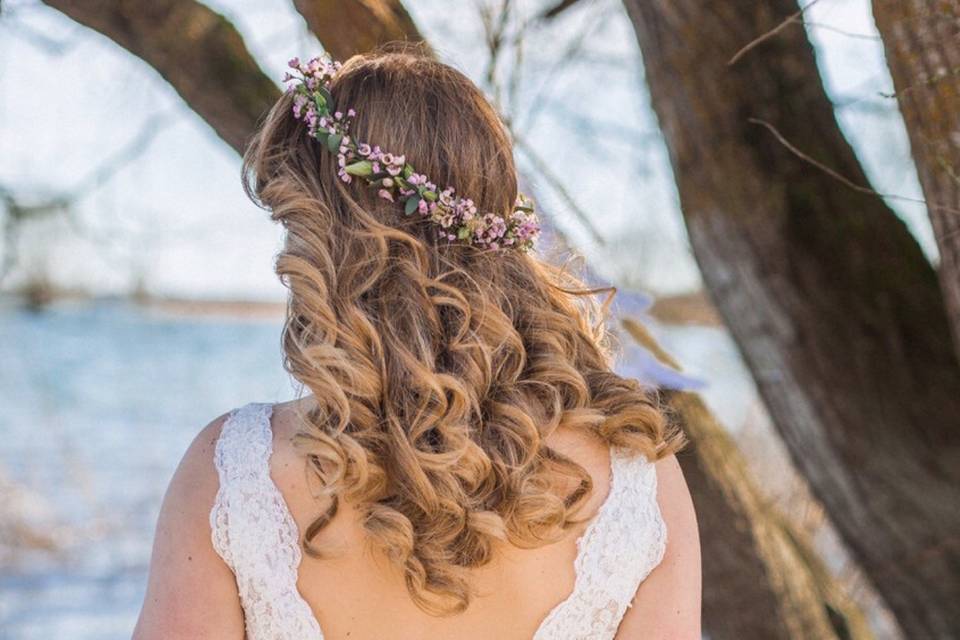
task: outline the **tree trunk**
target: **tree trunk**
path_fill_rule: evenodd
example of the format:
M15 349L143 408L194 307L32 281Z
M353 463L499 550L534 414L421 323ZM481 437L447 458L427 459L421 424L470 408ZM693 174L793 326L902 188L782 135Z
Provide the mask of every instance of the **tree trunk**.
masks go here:
M730 439L719 427L696 396L681 393L668 396L669 403L683 423L695 446L681 459L702 525L701 539L704 551L704 629L714 640L738 640L786 638L868 638L859 614L831 596L836 590L812 561L801 559L784 543L801 537L769 517L769 512L758 508L757 494L743 461L737 455ZM168 48L177 46L177 37L164 44L166 20L162 17L140 24L140 30L131 35L123 3L68 2L64 0L44 0L122 44L152 66L169 70L172 77L187 87L203 86L202 79L214 75L220 67L235 67L252 74L260 72L243 47L234 46L233 37L221 39L222 49L216 50L214 39L204 47L205 55L172 70ZM213 83L213 89L224 92L216 98L245 113L262 113L267 107L259 95L233 83ZM186 102L218 132L227 128L222 111L200 108L193 100L194 94L180 91ZM324 43L332 42L342 27L335 19L310 21L315 34ZM247 129L232 137L231 146L239 153L257 118L250 117ZM370 27L371 33L357 38L358 42L376 41L376 33L392 33L371 21L357 25ZM368 46L352 46L347 43L328 48L342 59ZM202 16L210 12L193 1L164 2L194 8ZM544 236L563 241L548 228ZM148 47L130 38L156 43ZM831 628L827 612L836 619ZM254 85L270 82L264 77ZM151 29L161 30L164 34L150 33ZM625 291L619 299L631 296Z
M392 42L422 42L423 39L411 17L399 0L293 0L293 4L306 21L309 28L319 38L326 49L335 59L344 60L357 53L368 52L384 44Z
M960 510L957 506L960 473L960 372L935 274L903 224L879 198L850 189L789 151L769 130L748 119L765 120L812 157L855 182L868 184L855 156L839 130L819 76L811 48L800 25L789 26L752 49L733 66L727 63L746 43L778 26L798 9L794 0L764 0L748 4L702 0L624 0L643 54L652 100L668 145L691 242L710 292L742 351L777 426L797 464L848 545L911 638L948 638L960 634Z
M882 36L899 104L910 138L912 150L941 256L939 271L940 283L952 328L956 352L960 357L960 0L873 0L873 10L877 26Z
M846 597L812 550L811 543L774 508L765 501L732 437L714 418L700 397L690 392L666 391L663 397L672 416L681 424L692 445L678 456L693 499L701 533L703 580L703 615L705 635L714 640L827 639L862 640L873 637L862 613ZM637 342L665 364L677 369L677 363L661 349L642 325L625 317L621 325Z
M247 49L241 35L227 19L194 0L153 0L146 2L135 0L43 0L46 4L62 12L74 20L103 34L149 64L168 81L184 100L232 148L241 153L259 118L280 96L278 85L263 73Z

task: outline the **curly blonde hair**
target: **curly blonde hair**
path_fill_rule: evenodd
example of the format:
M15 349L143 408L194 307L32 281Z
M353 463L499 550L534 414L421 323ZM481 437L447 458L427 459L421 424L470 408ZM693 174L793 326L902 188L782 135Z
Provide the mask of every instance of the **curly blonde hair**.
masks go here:
M282 341L286 369L315 396L297 440L328 503L323 513L306 529L303 544L308 554L322 554L314 539L336 514L340 499L358 507L367 537L401 568L412 600L426 612L441 615L464 611L473 595L467 573L490 561L495 540L529 548L557 541L570 526L593 489L590 476L581 465L547 445L545 439L560 427L585 430L606 443L657 459L679 449L683 437L667 423L652 392L613 372L599 304L569 273L516 250L488 251L438 240L430 224L381 199L363 186L339 181L335 157L324 151L292 114L291 96L285 93L268 114L243 157L247 192L285 226L286 242L275 269L290 293ZM517 195L517 176L508 132L478 88L461 73L419 52L395 51L355 56L345 63L331 90L337 109L356 108L355 135L402 153L422 172L472 198L482 211L509 212ZM556 477L571 477L578 485L567 496L555 493Z

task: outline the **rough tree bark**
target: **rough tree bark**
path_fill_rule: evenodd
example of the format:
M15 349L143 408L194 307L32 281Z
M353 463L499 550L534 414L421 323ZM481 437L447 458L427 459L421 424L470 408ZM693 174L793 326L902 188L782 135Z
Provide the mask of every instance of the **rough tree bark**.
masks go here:
M195 0L153 0L146 2L135 0L43 0L46 4L62 12L74 20L103 34L138 57L148 62L213 129L233 149L242 150L258 119L280 96L278 85L263 73L249 52L241 35L227 19Z
M728 434L721 429L695 395L669 393L666 400L694 443L692 449L680 458L704 529L701 534L704 557L704 630L715 640L794 638L870 638L860 614L841 597L834 583L810 556L798 534L759 505L757 491ZM117 41L152 66L168 70L162 74L175 86L203 86L202 80L222 66L238 67L238 73L262 74L244 48L233 46L233 36L221 40L223 47L217 51L213 40L206 44L204 57L193 56L189 49L172 55L167 48L179 46L177 38L163 42L166 20L159 16L151 23L145 22L131 35L126 3L84 1L44 0ZM259 115L269 106L262 96L230 83L214 83L209 90L217 92L217 101L234 102L241 112L251 114L246 131L224 138L239 154ZM200 109L190 92L180 91L186 102L218 132L227 128L222 111ZM312 20L311 27L322 43L333 42L342 26L335 20ZM186 13L188 7L204 20L208 9L191 0L164 1ZM340 59L373 46L340 44L336 48L326 45ZM377 42L375 33L393 33L387 29L367 23L372 32L356 42ZM188 56L192 63L171 67L170 59L183 60ZM136 37L155 45L128 41ZM265 77L253 84L270 83ZM151 28L162 30L164 34L150 32ZM653 348L646 337L646 347ZM407 28L408 36L416 32Z
M664 391L663 398L671 415L682 425L692 445L677 456L693 498L701 533L704 632L712 639L768 640L773 638L859 640L873 637L862 613L842 591L813 551L811 541L764 499L732 437L712 415L699 395L678 391ZM657 344L641 324L630 318L620 319L624 331L666 365L679 369L678 364Z
M910 138L912 150L941 256L939 269L940 283L952 327L956 352L960 358L960 0L873 0L875 22L882 36L899 104Z
M794 459L844 539L911 638L948 638L960 634L960 511L957 507L960 461L960 372L934 271L901 221L877 197L852 190L791 153L767 128L750 119L766 121L811 156L859 184L868 183L852 151L839 130L819 76L811 47L800 25L788 26L729 66L728 61L747 43L774 28L798 10L794 0L764 0L747 4L704 0L624 0L643 54L652 100L668 145L691 242L710 292L744 355L768 407Z
M422 42L423 39L410 15L399 0L352 0L345 2L341 0L293 0L293 4L306 21L309 28L319 38L326 49L335 59L344 60L356 53L367 52L388 42Z

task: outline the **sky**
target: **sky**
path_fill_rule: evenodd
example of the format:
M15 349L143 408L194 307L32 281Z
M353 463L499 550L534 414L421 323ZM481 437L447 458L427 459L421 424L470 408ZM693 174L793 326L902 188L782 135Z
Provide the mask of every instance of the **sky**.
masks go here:
M106 39L34 0L6 0L0 20L0 186L28 205L67 196L74 203L65 214L51 215L23 227L17 242L17 265L0 286L7 289L35 279L97 294L123 294L137 289L166 297L279 300L285 294L272 272L272 260L280 245L281 231L242 194L238 158L150 67ZM503 75L520 68L517 99L505 106L542 165L561 180L580 209L587 212L603 242L599 243L528 157L517 156L542 209L602 275L617 283L665 295L699 288L700 277L688 247L668 157L650 106L637 44L625 14L615 0L585 0L547 30L529 32L519 68L508 55L498 69ZM921 198L905 132L894 101L882 95L893 90L867 0L820 0L805 14L825 85L837 104L837 118L879 192ZM233 21L264 71L279 80L290 56L312 57L321 49L287 0L221 0L206 3ZM404 3L441 58L476 80L484 78L486 58L475 2L408 0ZM936 252L924 206L899 200L890 201L934 261ZM518 0L521 14L532 14L545 0ZM574 56L566 51L576 37L584 43ZM102 176L104 166L122 168Z

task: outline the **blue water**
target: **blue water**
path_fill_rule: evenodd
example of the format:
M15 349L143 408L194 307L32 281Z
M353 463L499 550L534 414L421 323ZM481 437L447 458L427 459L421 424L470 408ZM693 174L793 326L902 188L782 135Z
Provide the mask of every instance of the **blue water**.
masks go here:
M280 321L183 318L159 315L125 303L98 303L93 305L61 306L39 314L13 309L0 314L0 471L18 486L29 489L46 515L40 526L51 529L62 550L54 555L20 549L0 576L0 638L128 638L142 599L152 532L164 488L186 446L204 425L228 409L252 400L277 401L293 398L294 391L281 365L279 345Z

